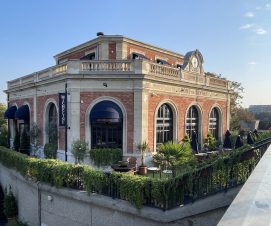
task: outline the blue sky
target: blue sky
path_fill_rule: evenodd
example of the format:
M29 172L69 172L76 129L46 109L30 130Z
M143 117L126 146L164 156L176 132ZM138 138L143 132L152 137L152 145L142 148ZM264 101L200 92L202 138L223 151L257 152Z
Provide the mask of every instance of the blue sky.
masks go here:
M241 82L245 90L243 103L246 108L250 104L271 104L271 59L270 55L271 45L271 0L206 0L202 1L166 0L138 0L134 1L122 0L69 0L50 0L42 1L26 0L22 1L8 0L1 0L0 15L0 73L1 77L0 86L2 90L6 89L6 81L11 80L54 65L54 55L74 46L94 38L97 31L102 31L106 34L117 34L122 35L184 54L188 51L198 49L202 52L205 61L204 65L205 71L214 72L230 80ZM0 93L0 102L6 102L5 93Z

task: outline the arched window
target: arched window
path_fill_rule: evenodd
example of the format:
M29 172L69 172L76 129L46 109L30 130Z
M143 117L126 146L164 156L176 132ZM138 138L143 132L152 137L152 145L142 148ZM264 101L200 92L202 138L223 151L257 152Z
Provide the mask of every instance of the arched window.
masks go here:
M164 143L168 141L172 141L173 139L173 114L171 109L169 105L167 104L162 104L159 108L156 117L156 144L158 145L162 143Z
M213 108L210 114L209 119L209 130L212 134L214 138L219 139L219 113L217 108Z
M121 110L119 106L115 103L111 101L101 101L94 106L90 113L91 133L91 148L102 148L106 147L115 148L122 148L123 132L123 115Z
M57 110L55 104L51 103L49 106L48 117L47 132L46 130L48 142L57 145L58 141L58 131Z
M196 131L197 135L200 135L198 134L199 130L199 114L197 109L196 106L191 106L188 111L186 117L186 134L188 134L191 139L193 131Z

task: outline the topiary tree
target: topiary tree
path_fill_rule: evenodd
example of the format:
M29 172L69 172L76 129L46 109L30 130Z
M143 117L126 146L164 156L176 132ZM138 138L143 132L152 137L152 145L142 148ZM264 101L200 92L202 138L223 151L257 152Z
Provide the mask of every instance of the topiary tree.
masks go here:
M232 147L231 138L230 140L231 134L229 130L227 130L225 134L225 140L224 138L223 148L231 149Z
M46 143L44 147L44 152L45 158L50 159L56 159L57 155L57 146L55 144L47 143Z
M40 133L41 135L41 130L39 129L37 124L35 123L34 122L29 132L30 138L30 142L33 148L34 154L35 155L38 150L40 142L39 139Z
M18 130L16 128L15 132L15 136L13 142L13 148L17 151L19 151L20 145L20 135Z
M72 151L71 151L74 156L75 160L75 163L79 163L83 162L84 158L85 157L88 143L83 140L77 140L73 142L72 147Z
M238 135L235 143L235 147L236 149L242 147L243 145L243 141L240 135Z
M30 139L28 134L26 130L27 129L24 129L20 138L20 152L28 155L30 154L29 148L30 150Z

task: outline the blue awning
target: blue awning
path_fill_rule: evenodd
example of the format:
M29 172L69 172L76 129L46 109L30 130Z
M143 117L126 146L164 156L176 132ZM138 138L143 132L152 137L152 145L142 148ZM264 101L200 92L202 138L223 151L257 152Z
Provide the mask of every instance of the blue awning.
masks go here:
M122 112L118 105L113 102L109 101L102 101L95 105L90 114L90 118L91 122L119 122L121 121L123 117Z
M16 106L12 106L10 107L5 111L4 116L5 119L14 119L15 118L15 114L17 110L17 107Z
M25 121L29 121L29 109L28 105L24 105L20 107L19 107L15 114L15 119L20 119Z

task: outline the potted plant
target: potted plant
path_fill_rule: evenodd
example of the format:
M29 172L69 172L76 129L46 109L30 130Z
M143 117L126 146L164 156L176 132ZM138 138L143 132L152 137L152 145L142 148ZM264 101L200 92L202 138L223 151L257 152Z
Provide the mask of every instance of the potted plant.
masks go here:
M137 149L140 151L141 155L141 165L139 167L139 174L142 175L146 175L147 173L147 166L145 164L145 155L148 148L148 144L145 140L144 142L137 145Z
M83 161L86 154L87 146L88 144L83 140L77 140L73 142L72 147L72 151L71 151L74 156L75 160L76 165L78 163L84 162Z

